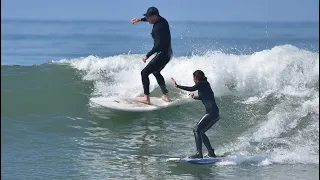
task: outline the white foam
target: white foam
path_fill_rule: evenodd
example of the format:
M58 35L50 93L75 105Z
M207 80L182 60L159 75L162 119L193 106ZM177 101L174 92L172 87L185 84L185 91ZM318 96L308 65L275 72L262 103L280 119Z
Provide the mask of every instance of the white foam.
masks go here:
M258 52L251 55L235 55L225 54L221 52L209 52L203 55L194 55L190 57L174 57L162 72L167 82L172 85L170 77L174 77L180 84L187 85L193 85L192 74L195 70L200 69L204 71L214 90L217 95L224 95L237 92L237 93L246 94L252 96L267 92L269 93L274 92L291 93L291 95L300 95L304 93L308 94L307 90L307 86L318 80L319 70L319 54L302 50L290 45L277 46L272 49ZM92 56L60 61L55 63L69 63L72 67L85 72L83 80L91 80L95 82L95 93L104 96L133 96L143 93L140 72L146 64L141 61L142 55L132 54L128 55L120 55L103 58ZM154 77L150 74L150 89L152 90L158 86Z
M281 162L290 162L315 163L319 158L319 144L315 143L319 141L319 119L319 53L312 52L289 45L284 45L247 55L234 55L215 51L200 55L174 57L162 72L169 86L172 86L171 77L175 78L179 84L189 86L194 85L192 73L199 68L205 72L216 96L222 96L232 94L247 98L241 103L248 104L256 104L271 96L278 98L279 102L272 108L263 121L258 122L239 137L237 141L223 147L227 151L244 151L251 146L250 142L258 142L260 146L252 153L266 153L273 157L270 161ZM82 71L84 80L94 81L94 91L92 96L119 98L124 97L133 97L143 93L140 71L147 65L141 61L143 55L132 54L128 55L120 55L103 58L92 56L59 61L54 63L69 64L74 68ZM150 91L158 87L157 83L154 77L150 75ZM283 143L285 148L272 147L272 143ZM307 127L300 127L305 118L309 120ZM267 151L259 147L270 146ZM286 132L291 135L282 137Z
M319 154L316 155L313 148L308 144L305 146L296 146L293 148L289 150L287 149L282 149L280 148L275 150L272 156L270 156L271 160L271 161L279 163L288 163L293 164L297 163L312 164L319 164Z
M266 157L260 156L253 156L241 155L241 152L240 154L234 155L230 155L225 158L224 159L224 160L216 164L222 166L230 165L234 165L243 163L258 164L256 165L266 164L264 165L268 164L265 162L267 161ZM271 164L270 162L269 164Z

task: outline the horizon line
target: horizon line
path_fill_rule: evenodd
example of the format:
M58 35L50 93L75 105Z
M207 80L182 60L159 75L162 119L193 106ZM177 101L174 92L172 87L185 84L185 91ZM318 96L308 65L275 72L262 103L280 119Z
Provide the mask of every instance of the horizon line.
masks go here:
M47 21L58 21L65 22L74 21L81 22L86 21L90 21L95 22L93 21L105 22L109 21L110 22L118 22L116 21L122 22L126 21L130 22L131 20L132 19L125 20L127 19L66 19L54 18L56 19L50 18L25 18L7 17L1 17L1 21ZM209 22L207 23L213 22L211 23L218 22L229 22L233 23L242 22L247 22L266 23L271 22L271 23L275 22L279 23L283 23L287 22L292 23L319 23L319 20L315 21L311 20L307 21L295 20L179 20L175 19L171 20L167 18L166 19L170 22Z

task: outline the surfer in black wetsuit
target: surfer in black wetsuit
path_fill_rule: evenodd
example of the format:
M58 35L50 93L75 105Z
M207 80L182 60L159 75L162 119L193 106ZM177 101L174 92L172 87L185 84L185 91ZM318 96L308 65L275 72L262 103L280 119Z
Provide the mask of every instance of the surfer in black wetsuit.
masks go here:
M154 7L150 7L144 15L144 18L133 18L131 21L132 24L142 21L147 21L151 24L153 24L153 27L151 35L154 40L154 45L152 49L141 59L145 63L146 61L151 55L156 54L155 56L141 72L142 81L144 92L144 97L139 97L135 100L146 104L150 104L149 89L149 84L150 84L148 76L152 73L155 77L161 89L163 94L162 99L167 102L169 101L168 92L164 79L160 72L164 68L171 58L172 56L171 40L171 36L170 32L169 25L166 19L160 16L158 9Z
M205 107L206 111L205 115L200 119L193 129L196 144L197 152L196 154L189 157L190 158L203 158L202 149L202 141L208 150L208 156L211 157L216 157L216 156L208 138L205 133L205 132L213 126L220 118L219 113L219 109L215 101L214 94L208 81L204 74L202 70L198 70L193 73L193 79L195 83L195 85L191 87L182 86L177 84L176 81L172 78L174 85L178 88L188 91L194 91L198 90L198 96L194 96L194 94L190 92L190 96L195 99L200 100L201 100Z

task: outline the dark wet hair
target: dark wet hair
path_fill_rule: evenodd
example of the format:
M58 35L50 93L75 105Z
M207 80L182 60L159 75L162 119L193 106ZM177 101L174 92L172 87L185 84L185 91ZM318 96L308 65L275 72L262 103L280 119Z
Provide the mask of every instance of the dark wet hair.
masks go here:
M193 75L196 79L202 81L200 80L205 81L207 80L207 78L204 73L204 72L200 70L195 70L197 71L194 71Z

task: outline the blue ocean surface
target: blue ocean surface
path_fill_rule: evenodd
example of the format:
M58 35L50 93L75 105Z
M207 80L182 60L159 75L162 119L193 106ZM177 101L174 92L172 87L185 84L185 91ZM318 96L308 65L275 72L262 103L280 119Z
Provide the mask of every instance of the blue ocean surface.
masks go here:
M187 98L187 92L175 88L170 80L172 76L182 85L193 85L192 73L199 68L204 71L213 89L222 118L206 133L210 140L217 154L227 156L229 160L207 165L166 163L168 157L185 157L194 153L196 149L192 129L204 113L204 108L199 100L155 111L139 113L117 111L92 103L91 98L133 98L143 94L140 71L147 65L141 59L153 46L151 35L152 24L144 23L132 24L128 21L87 21L5 20L1 19L1 178L6 179L246 179L254 180L259 179L271 180L276 179L319 179L319 22L183 22L169 21L172 38L172 45L174 56L162 72L168 86L170 98L177 99ZM154 77L149 75L151 96L161 96L161 91Z

